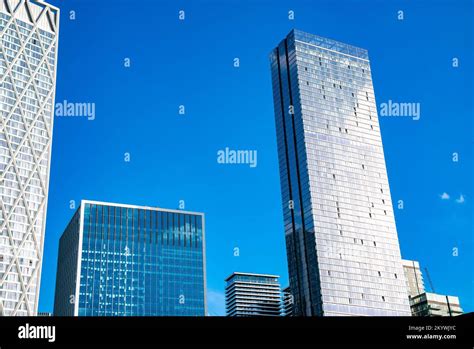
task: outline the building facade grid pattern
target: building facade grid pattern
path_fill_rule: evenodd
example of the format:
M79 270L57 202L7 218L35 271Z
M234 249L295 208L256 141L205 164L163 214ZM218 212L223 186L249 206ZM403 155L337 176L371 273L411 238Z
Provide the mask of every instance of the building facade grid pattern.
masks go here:
M278 276L271 275L244 273L234 273L226 279L225 300L226 298L226 312L227 316L234 317L273 316L281 316L281 291Z
M283 208L291 291L295 301L295 315L379 315L383 316L410 315L410 311L386 168L367 51L310 34L293 30L270 55L271 65Z
M416 296L425 292L425 288L422 273L420 267L419 262L410 260L402 260L403 267L407 283L408 292L410 298Z
M0 315L32 316L37 314L40 283L48 192L53 123L53 111L55 91L57 51L59 24L59 10L41 1L9 0L0 0L0 7Z
M204 215L197 213L83 201L82 205L83 212L80 218L82 227L81 233L75 227L74 236L81 234L80 239L72 238L80 245L76 263L71 263L69 273L76 276L66 282L58 277L56 289L55 315L71 315L67 312L69 297L60 289L74 290L75 300L73 315L80 316L206 316L205 285L205 266ZM60 257L65 254L61 251L67 249L71 239L65 231L60 247ZM75 285L64 286L69 281Z

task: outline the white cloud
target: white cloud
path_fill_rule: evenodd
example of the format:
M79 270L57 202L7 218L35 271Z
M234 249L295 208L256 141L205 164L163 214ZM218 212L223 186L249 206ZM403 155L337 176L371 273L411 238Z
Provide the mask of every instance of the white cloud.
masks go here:
M440 195L440 198L443 200L449 200L450 197L448 193L444 192L442 192L444 193Z
M212 290L208 290L207 294L208 312L210 316L225 316L225 297L224 293L218 291Z
M465 198L464 198L463 194L460 194L460 196L457 200L456 198L456 202L461 204L465 202Z

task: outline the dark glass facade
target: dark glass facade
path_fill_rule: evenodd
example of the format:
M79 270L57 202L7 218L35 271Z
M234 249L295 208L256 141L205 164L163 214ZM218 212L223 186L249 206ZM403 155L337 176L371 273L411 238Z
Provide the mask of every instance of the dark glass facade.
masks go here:
M290 283L291 290L294 297L294 310L296 314L305 315L314 315L322 312L319 288L317 263L312 215L308 173L306 162L306 152L304 140L303 121L301 117L295 117L295 113L301 110L297 71L294 35L292 31L288 38L282 41L272 53L271 58L272 79L274 95L275 118L277 135L284 220Z
M76 230L69 239L78 240L73 237L80 233L79 244L78 265L69 264L68 269L75 274L75 270L80 270L78 282L73 288L77 297L73 315L84 316L204 316L206 312L205 291L204 216L198 213L83 201L80 213L81 225L80 232ZM72 251L66 239L61 239L58 267L57 291L55 305L55 315L61 315L68 306L67 292L60 292L65 287L60 277L66 273L59 272L63 266L60 259L67 260L68 251Z
M294 301L292 293L291 295L291 290L289 286L282 290L283 296L282 295L283 299L282 298L283 306L283 316L293 316L293 309Z

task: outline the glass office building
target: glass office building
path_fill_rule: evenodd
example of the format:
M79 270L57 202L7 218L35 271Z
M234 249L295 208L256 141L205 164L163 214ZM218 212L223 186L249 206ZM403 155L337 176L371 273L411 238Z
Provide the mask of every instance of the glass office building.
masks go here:
M410 316L410 310L385 162L367 50L299 31L293 30L270 54L285 233L291 292L294 298L294 314L302 316L338 316L342 315L377 316Z
M59 10L43 1L7 0L0 2L0 316L32 316L37 314L41 275L48 194L54 106L59 22Z
M54 315L61 316L206 316L206 310L204 217L202 213L90 201L83 201L60 239L54 309Z
M226 287L225 291L226 307L226 312L227 316L234 317L275 316L281 316L281 290L279 282L279 276L263 274L245 273L235 272L226 279Z

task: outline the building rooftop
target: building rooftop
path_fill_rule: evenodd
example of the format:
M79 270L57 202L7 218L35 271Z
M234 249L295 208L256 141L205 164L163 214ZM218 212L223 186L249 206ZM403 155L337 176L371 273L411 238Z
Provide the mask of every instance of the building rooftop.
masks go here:
M247 276L258 277L273 278L277 278L281 277L277 275L265 274L249 273L239 272L235 272L233 273L224 280L227 281L231 279L236 276Z
M446 298L448 298L449 302L454 304L458 304L459 306L459 298L456 296L452 296L439 294L435 293L425 292L413 297L415 299L423 298L429 301L441 302L442 303L446 302Z
M418 261L410 260L406 260L402 259L402 264L403 266L419 268L420 266Z
M288 35L288 37L292 36L296 39L294 40L303 42L329 50L352 56L358 58L362 59L367 60L369 59L367 50L356 46L351 45L331 39L323 37L313 34L305 32L295 29L293 29Z
M171 209L156 207L147 206L143 206L127 204L115 203L99 201L89 200L81 200L81 205L86 204L92 204L109 206L122 207L129 208L142 209L168 212L175 213L187 214L198 215L204 216L204 213L195 211L188 211L177 209Z

